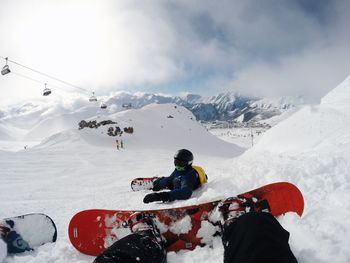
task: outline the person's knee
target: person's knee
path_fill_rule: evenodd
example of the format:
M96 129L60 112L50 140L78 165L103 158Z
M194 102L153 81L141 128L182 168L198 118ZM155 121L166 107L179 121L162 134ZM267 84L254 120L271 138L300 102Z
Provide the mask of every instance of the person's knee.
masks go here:
M236 222L237 225L247 225L251 227L254 226L258 226L258 225L267 223L272 224L279 224L275 217L270 214L271 213L259 212L249 212L239 217Z

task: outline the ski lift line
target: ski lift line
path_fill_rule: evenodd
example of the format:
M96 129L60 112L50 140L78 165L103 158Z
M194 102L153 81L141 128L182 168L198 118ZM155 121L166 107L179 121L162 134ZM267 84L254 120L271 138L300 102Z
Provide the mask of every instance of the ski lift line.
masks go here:
M67 88L60 87L55 85L49 84L46 82L41 81L27 76L20 73L15 72L11 71L11 73L20 77L36 82L40 84L44 84L46 89L47 86L53 87L51 88L56 88L61 90L67 92ZM96 97L94 96L94 92L92 92L93 95L91 96L89 100L90 102L94 102L98 101ZM48 95L52 93L51 92L47 94Z
M65 84L66 85L73 87L77 89L79 89L88 93L91 93L88 90L77 86L65 81L49 75L45 73L34 69L19 63L15 61L11 60L6 57L0 56L2 58L8 61L17 65L25 68L32 71L42 75L44 76L52 79Z
M66 91L65 90L65 89L61 87L56 86L51 84L49 84L46 82L40 81L36 79L26 76L22 74L18 73L12 71L11 73L13 73L15 75L19 76L23 78L25 78L38 83L43 84L46 86L48 86L62 90Z
M89 91L83 88L74 85L67 82L51 76L45 73L36 70L9 59L2 56L0 56L0 58L3 58L6 62L6 64L1 73L3 75L7 74L11 72L15 75L28 79L41 84L45 84L45 89L47 85L56 88L63 90L67 90L64 88L60 87L40 81L22 74L10 71L7 65L9 61L15 64L25 68L42 75L47 77L65 84L65 85L73 87L77 89L79 89L86 92L90 92ZM92 95L89 99L90 102L96 102L97 98L95 96L93 91ZM45 90L44 92L44 96L51 94L51 90L49 88L50 92L45 95ZM7 66L6 72L5 69L6 65Z
M41 84L45 84L45 82L40 81L30 77L26 76L22 74L18 73L12 71L12 74L19 76L23 78L29 79L30 80Z

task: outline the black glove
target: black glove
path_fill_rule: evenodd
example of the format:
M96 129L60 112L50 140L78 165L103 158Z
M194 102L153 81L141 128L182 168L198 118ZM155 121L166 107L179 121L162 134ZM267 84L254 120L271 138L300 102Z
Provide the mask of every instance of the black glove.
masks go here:
M168 202L170 200L170 196L169 192L162 192L158 193L154 193L148 194L144 197L143 201L144 203L148 203L158 201Z
M160 183L160 182L162 178L160 178L156 179L153 183L153 187L152 190L155 191L160 191L161 190Z

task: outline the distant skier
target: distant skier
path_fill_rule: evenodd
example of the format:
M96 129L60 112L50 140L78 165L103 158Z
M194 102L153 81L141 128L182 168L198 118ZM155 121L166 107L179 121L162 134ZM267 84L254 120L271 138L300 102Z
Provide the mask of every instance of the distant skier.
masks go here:
M222 240L224 247L224 263L261 263L265 262L274 263L298 263L288 244L289 234L270 213L261 211L255 208L252 204L253 200L247 200L236 198L230 198L219 204L218 210L222 232ZM133 233L117 241L110 247L95 259L93 263L164 263L166 260L166 244L151 216L148 213L138 212L130 216L126 223L130 228Z
M116 146L118 151L120 147L119 143L119 140L117 138L116 140Z
M120 142L121 149L122 148L123 150L124 146L124 143L122 139Z
M202 168L197 166L192 166L193 160L193 156L192 152L186 149L182 149L177 151L174 157L174 161L175 169L172 174L168 177L162 177L158 179L153 182L153 191L158 191L167 189L171 191L164 191L156 193L147 194L143 200L144 203L148 203L157 201L170 202L176 200L183 200L188 199L192 196L193 191L201 187L207 180L207 176Z

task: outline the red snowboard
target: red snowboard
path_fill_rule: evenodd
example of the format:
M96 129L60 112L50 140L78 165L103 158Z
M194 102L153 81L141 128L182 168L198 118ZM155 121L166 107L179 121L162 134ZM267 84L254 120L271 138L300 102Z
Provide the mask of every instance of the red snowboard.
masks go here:
M82 211L73 216L69 225L69 237L71 242L76 249L85 254L96 256L100 254L117 240L129 234L131 230L123 228L122 224L135 210L108 210L95 209ZM209 220L211 213L221 200L211 202L197 205L184 207L154 210L147 210L148 213L153 213L156 218L156 222L160 230L167 241L167 251L178 251L182 249L194 249L197 245L205 246L201 233L208 233L208 228L215 229L214 224ZM270 212L275 216L279 216L289 212L295 212L300 216L302 215L304 206L303 196L300 191L295 185L285 182L280 182L267 185L239 195L237 197L254 198L259 202L266 200L270 208Z

